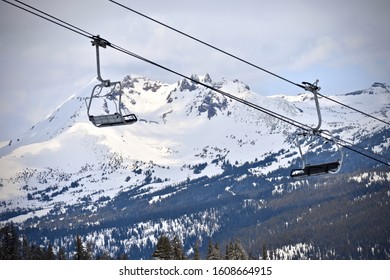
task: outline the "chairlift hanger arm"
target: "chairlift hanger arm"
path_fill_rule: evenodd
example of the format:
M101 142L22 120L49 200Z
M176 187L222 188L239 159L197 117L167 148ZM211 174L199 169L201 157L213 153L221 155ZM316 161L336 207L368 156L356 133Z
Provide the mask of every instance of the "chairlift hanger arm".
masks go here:
M315 83L313 84L312 84L308 82L302 82L304 89L313 93L316 107L318 119L318 123L316 127L311 129L314 131L313 132L313 133L317 133L320 129L322 124L322 120L320 108L318 98L318 92L321 88L318 85L319 80L317 79Z
M97 79L101 82L104 87L108 87L112 85L111 84L110 80L104 80L101 75L100 66L100 58L99 49L100 47L105 48L111 45L108 41L102 38L98 35L97 36L93 36L92 46L95 46L96 50L96 54L97 70Z

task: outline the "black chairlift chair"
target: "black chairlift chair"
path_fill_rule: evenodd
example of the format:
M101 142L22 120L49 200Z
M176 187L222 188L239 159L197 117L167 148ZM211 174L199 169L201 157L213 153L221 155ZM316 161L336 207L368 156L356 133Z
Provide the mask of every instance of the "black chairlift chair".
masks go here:
M330 131L326 130L320 130L322 122L321 114L318 100L317 91L321 89L317 86L318 80L313 84L303 82L306 90L310 91L314 94L314 98L316 106L318 117L318 123L316 127L306 132L302 133L298 133L299 136L308 137L316 136L322 138L326 138L328 142L334 144L337 151L340 155L339 159L327 162L318 163L312 164L308 163L307 159L302 151L299 139L296 141L303 164L302 168L296 169L291 170L290 176L293 178L299 177L303 177L315 175L320 175L330 173L336 173L341 169L343 159L343 155L337 142L334 138ZM325 134L330 137L328 138L321 136L321 134Z
M107 48L106 47L110 43L103 39L98 36L95 36L92 45L96 47L97 73L97 78L100 83L94 86L90 97L87 97L85 100L87 108L87 113L90 121L97 127L105 127L125 125L133 124L137 121L137 117L134 114L128 113L123 114L122 109L123 105L121 99L123 93L122 88L121 82L112 82L109 80L103 80L101 76L100 70L99 47ZM93 99L100 98L106 98L110 97L115 104L116 112L111 114L106 114L92 115L90 111ZM109 94L101 95L101 94L103 88L110 88ZM118 104L116 104L115 99L115 94L119 95Z

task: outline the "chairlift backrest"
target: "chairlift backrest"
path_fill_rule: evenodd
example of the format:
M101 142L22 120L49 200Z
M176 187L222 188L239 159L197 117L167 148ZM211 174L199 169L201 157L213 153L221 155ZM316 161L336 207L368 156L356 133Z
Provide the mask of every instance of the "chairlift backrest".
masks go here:
M315 134L311 133L310 134L306 133L299 134L297 135L296 144L299 150L300 156L302 163L302 167L298 169L294 169L290 172L291 177L297 177L317 175L325 174L330 173L336 173L340 170L342 163L343 159L343 155L337 142L330 133L329 131L325 130L319 130ZM313 147L318 147L321 145L315 145L312 143L307 144L307 150L304 150L298 137L308 138L309 137L311 138L306 141L313 140L313 136L316 136L318 139L323 141L324 136L321 133L331 137L326 140L322 143L325 143L331 144L337 149L333 156L331 156L328 158L333 160L329 161L313 163L308 154L309 154Z

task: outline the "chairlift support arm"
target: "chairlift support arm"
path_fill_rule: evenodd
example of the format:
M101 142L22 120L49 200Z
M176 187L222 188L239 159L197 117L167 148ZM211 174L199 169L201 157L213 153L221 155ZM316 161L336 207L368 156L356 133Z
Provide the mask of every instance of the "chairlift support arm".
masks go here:
M322 120L320 108L318 98L318 92L321 88L318 85L319 80L315 80L317 81L313 84L306 82L302 82L302 83L304 86L305 90L309 91L313 93L316 107L318 119L318 123L316 127L315 128L311 128L313 129L313 133L317 133L319 131L322 124Z
M101 75L100 66L100 58L99 49L100 47L105 48L107 47L105 46L110 46L110 43L106 40L97 35L98 36L93 36L92 46L95 46L96 50L96 54L97 70L97 79L102 83L104 87L109 87L111 84L110 80L104 80Z

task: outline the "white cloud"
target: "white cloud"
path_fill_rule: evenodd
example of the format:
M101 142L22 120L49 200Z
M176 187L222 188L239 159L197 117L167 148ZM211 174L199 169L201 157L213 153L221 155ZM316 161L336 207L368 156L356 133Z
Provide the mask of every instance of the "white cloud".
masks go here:
M301 71L321 63L331 64L338 58L340 50L340 46L335 40L330 37L322 37L315 40L315 41L312 45L309 43L306 49L304 49L302 53L297 56L294 60L291 66L291 70L297 70Z

